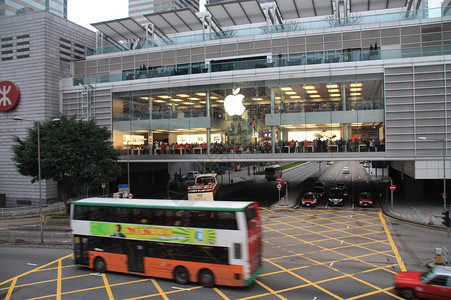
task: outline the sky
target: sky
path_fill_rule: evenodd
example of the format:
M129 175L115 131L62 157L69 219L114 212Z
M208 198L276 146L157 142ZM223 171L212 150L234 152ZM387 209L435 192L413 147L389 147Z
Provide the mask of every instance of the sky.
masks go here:
M68 0L68 19L76 23L94 31L96 29L89 25L93 23L123 18L128 17L128 0ZM429 2L431 8L440 6L440 3L444 0L430 0ZM201 0L201 5L205 1Z

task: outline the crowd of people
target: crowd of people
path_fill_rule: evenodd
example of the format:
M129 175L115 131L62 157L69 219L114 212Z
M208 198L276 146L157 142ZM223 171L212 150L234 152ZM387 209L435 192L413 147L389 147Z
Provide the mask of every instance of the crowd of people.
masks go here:
M385 143L383 139L379 140L374 138L354 137L351 139L322 139L318 138L313 140L297 141L278 141L275 146L275 153L301 153L324 152L378 152L385 151ZM154 146L146 145L137 146L132 150L138 150L138 155L164 155L171 154L175 155L186 154L204 154L208 153L207 142L197 143L168 143L164 141L155 141ZM270 139L256 143L239 144L233 143L222 143L216 142L210 144L210 154L270 153L273 151Z

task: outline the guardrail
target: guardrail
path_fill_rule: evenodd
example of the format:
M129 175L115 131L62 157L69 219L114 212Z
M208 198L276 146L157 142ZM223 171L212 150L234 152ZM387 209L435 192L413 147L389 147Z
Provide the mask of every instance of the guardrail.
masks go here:
M3 208L0 208L0 218L16 217L23 216L39 216L40 212L40 206L28 206L26 207ZM63 202L59 202L43 206L42 207L42 211L43 215L54 213L65 213L66 209Z
M0 231L0 242L3 242L15 244L31 244L40 243L40 231L17 231L13 230L11 231ZM44 244L60 245L68 248L72 247L72 232L60 232L44 231Z

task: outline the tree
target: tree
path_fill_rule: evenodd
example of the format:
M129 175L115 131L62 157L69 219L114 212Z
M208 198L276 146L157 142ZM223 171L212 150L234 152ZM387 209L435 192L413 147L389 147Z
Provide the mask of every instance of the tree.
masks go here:
M60 122L45 121L40 124L41 179L52 180L57 182L61 198L67 205L67 194L75 186L78 196L80 196L81 186L85 183L92 187L97 187L103 182L115 181L120 176L121 168L117 163L120 153L112 148L111 133L106 127L99 127L94 120L84 121L77 121L74 116L60 115ZM37 144L37 127L39 123L36 122L33 127L29 129L27 137L23 140L16 136L15 143L12 148L14 154L13 159L20 174L24 176L30 176L33 182L38 181Z

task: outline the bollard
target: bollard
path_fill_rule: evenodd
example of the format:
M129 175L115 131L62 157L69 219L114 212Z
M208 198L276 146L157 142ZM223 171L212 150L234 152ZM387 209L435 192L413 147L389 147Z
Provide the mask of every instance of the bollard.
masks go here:
M436 251L435 256L436 258L435 263L438 264L442 264L442 248L436 248L435 251L436 249L435 253Z

